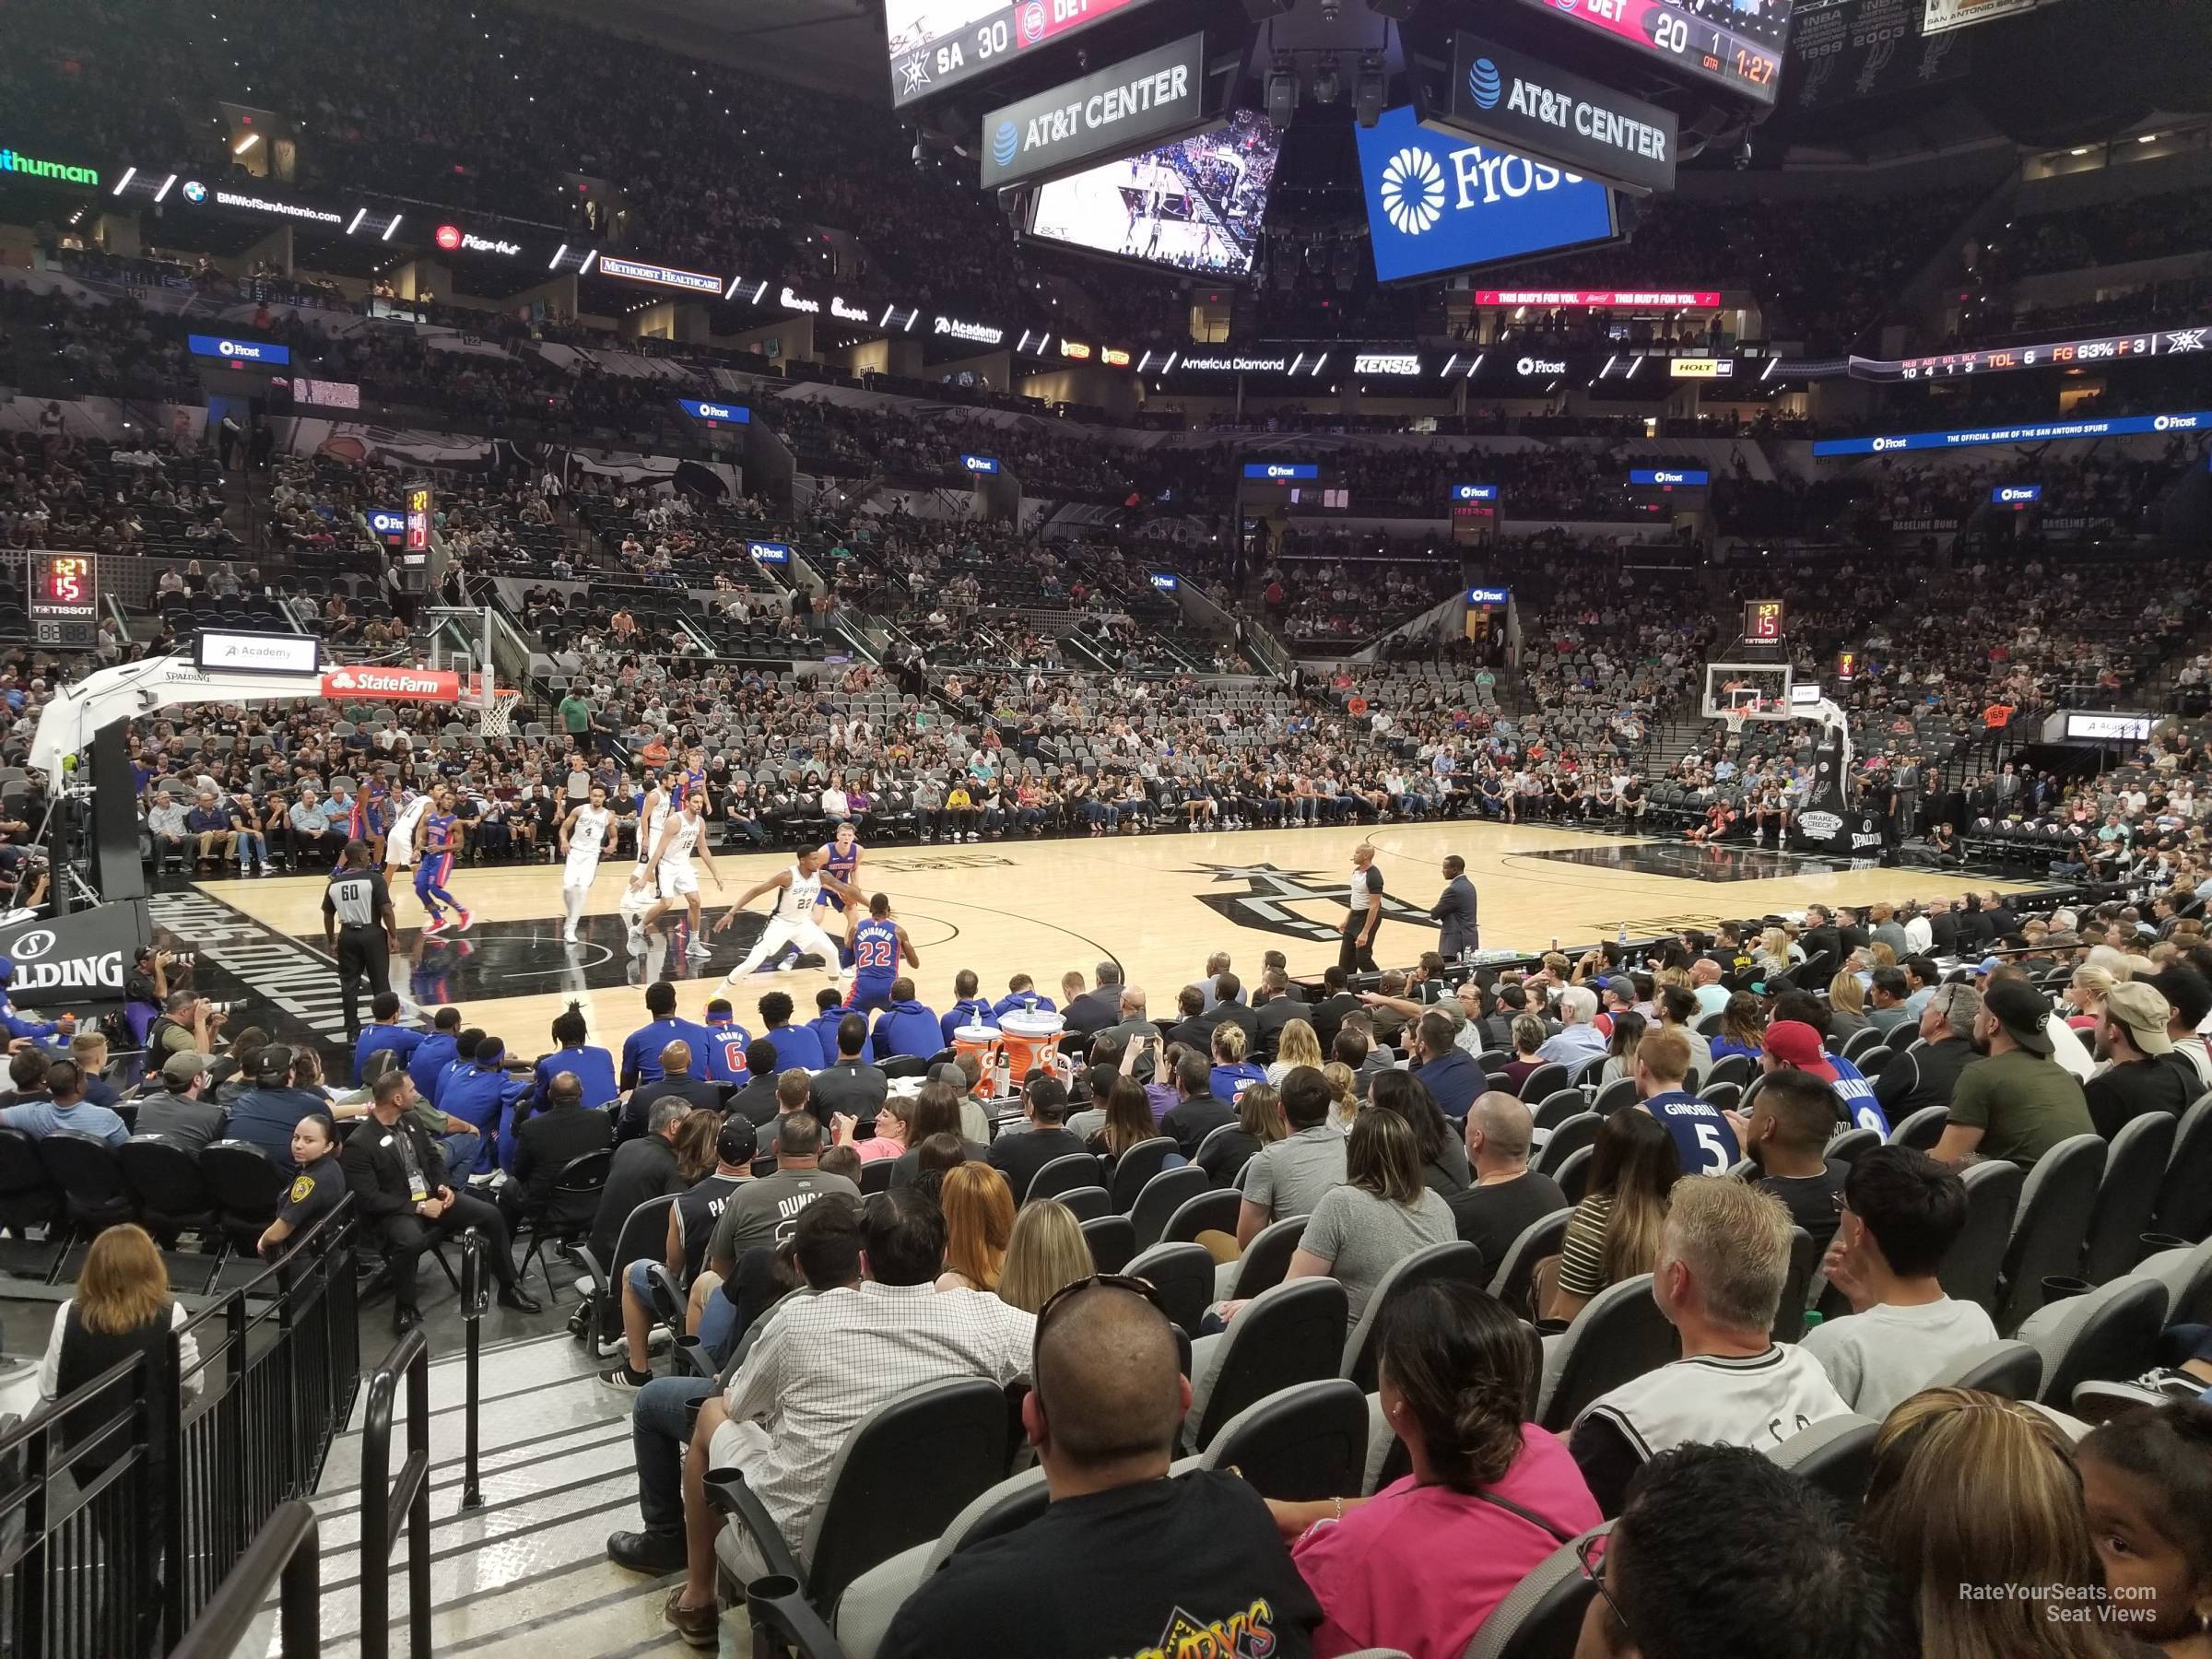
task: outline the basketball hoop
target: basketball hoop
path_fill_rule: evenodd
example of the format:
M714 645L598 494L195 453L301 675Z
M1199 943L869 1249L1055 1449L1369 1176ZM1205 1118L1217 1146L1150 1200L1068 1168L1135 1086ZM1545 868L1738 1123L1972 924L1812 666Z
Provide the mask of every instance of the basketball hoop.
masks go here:
M505 737L512 735L513 714L521 700L520 691L495 690L491 701L478 711L477 733L480 737Z
M1731 738L1739 738L1748 717L1748 710L1744 708L1730 708L1723 711L1721 717L1725 724Z

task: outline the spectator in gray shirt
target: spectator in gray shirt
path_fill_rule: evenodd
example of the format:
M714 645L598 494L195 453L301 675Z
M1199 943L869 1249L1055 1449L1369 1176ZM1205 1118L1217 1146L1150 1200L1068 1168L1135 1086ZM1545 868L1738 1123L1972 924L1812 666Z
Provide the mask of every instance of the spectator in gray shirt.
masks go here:
M1328 1087L1319 1069L1297 1066L1286 1075L1280 1086L1281 1104L1290 1135L1256 1152L1246 1168L1235 1241L1241 1252L1265 1226L1289 1217L1312 1214L1324 1194L1346 1181L1347 1141L1327 1122L1331 1103Z
M178 1143L195 1154L221 1136L227 1115L222 1106L211 1100L204 1100L209 1062L207 1056L195 1052L172 1054L161 1067L162 1090L139 1100L135 1131L142 1135L157 1135Z

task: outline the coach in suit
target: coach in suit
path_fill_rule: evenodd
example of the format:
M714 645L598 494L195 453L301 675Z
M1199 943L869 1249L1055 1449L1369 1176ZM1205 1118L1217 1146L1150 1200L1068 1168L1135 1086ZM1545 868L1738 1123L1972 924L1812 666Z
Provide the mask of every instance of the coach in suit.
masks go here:
M610 1148L613 1143L613 1119L608 1112L582 1104L582 1085L573 1073L557 1073L547 1088L547 1106L525 1118L514 1131L515 1153L510 1179L500 1189L500 1204L512 1222L534 1218L543 1211L562 1170L574 1159Z
M1447 884L1430 914L1440 924L1439 953L1448 962L1457 959L1463 952L1478 948L1477 897L1475 886L1465 877L1464 859L1454 854L1444 859L1441 868Z
M421 1323L414 1289L419 1253L439 1241L475 1228L483 1234L501 1305L535 1314L544 1310L517 1281L505 1217L494 1204L456 1190L449 1183L443 1149L413 1116L414 1086L406 1072L393 1070L377 1079L370 1122L359 1126L347 1142L340 1162L359 1211L380 1233L395 1297L394 1325L396 1334Z

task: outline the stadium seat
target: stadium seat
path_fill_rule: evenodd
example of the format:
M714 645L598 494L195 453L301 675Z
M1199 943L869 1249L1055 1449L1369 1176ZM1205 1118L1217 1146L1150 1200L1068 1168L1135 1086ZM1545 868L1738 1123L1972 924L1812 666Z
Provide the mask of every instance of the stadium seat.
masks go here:
M1572 1210L1570 1206L1534 1221L1514 1240L1502 1261L1492 1271L1488 1289L1511 1312L1525 1317L1532 1312L1531 1300L1536 1268L1545 1260L1559 1254Z
M1568 1154L1550 1173L1565 1196L1573 1204L1579 1204L1585 1194L1594 1159L1594 1145L1581 1147Z
M117 1151L97 1135L57 1129L38 1139L37 1154L49 1181L61 1194L65 1218L80 1237L136 1218L138 1208L126 1182Z
M116 1151L122 1172L143 1223L165 1250L174 1250L181 1234L187 1230L215 1234L215 1210L198 1163L192 1151L180 1143L156 1134L132 1136Z
M621 1335L621 1281L631 1262L661 1260L667 1231L667 1214L676 1203L676 1194L670 1194L645 1200L633 1208L618 1232L611 1261L599 1262L586 1241L572 1245L574 1254L591 1278L592 1288L584 1306L586 1339L596 1352L608 1352Z
M1210 1193L1210 1181L1206 1171L1194 1163L1161 1171L1146 1184L1129 1213L1137 1248L1146 1249L1162 1238L1169 1221L1186 1202Z
M1607 1522L1553 1550L1512 1590L1483 1622L1466 1649L1463 1659L1573 1659L1588 1604L1595 1592L1595 1585L1583 1568L1581 1552L1593 1540L1609 1535L1613 1523Z
M1581 1089L1570 1087L1555 1090L1542 1099L1532 1110L1533 1126L1535 1130L1548 1132L1569 1119L1590 1111L1590 1102Z
M1893 1125L1888 1143L1929 1153L1939 1143L1947 1123L1947 1107L1937 1105L1919 1109Z
M897 1613L916 1588L961 1549L1018 1529L1044 1513L1050 1497L1041 1465L1032 1465L996 1483L973 1498L934 1541L912 1546L859 1573L848 1587L837 1609L834 1635L848 1659L872 1659Z
M859 1575L911 1547L937 1539L970 1501L1005 1477L1008 1453L1008 1413L1005 1392L986 1380L962 1379L924 1385L891 1401L869 1416L840 1450L829 1472L825 1494L798 1541L787 1540L738 1469L709 1469L706 1487L713 1507L744 1530L772 1575L787 1577L801 1586L806 1602L827 1622L834 1624L839 1602ZM716 1546L727 1571L730 1539L726 1528Z
M1167 1167L1166 1159L1180 1153L1177 1144L1171 1136L1157 1136L1132 1147L1116 1159L1108 1183L1114 1211L1126 1214L1131 1210L1148 1182Z
M1217 1265L1206 1248L1194 1243L1164 1241L1129 1258L1121 1271L1148 1280L1159 1294L1170 1319L1186 1333L1195 1332L1209 1304L1216 1300Z
M1734 1084L1739 1087L1747 1087L1758 1072L1758 1063L1745 1055L1733 1053L1717 1058L1706 1076L1707 1085Z
M2062 1301L2046 1303L2022 1326L2018 1338L2035 1347L2042 1361L2042 1380L2036 1399L2065 1410L2079 1383L2091 1380L2113 1381L2135 1377L2152 1362L2169 1303L2167 1287L2156 1277L2139 1272Z
M217 1212L217 1224L235 1246L250 1251L281 1206L289 1183L286 1171L259 1146L243 1141L221 1140L204 1147L199 1156L200 1171Z
M1199 1457L1200 1467L1232 1470L1265 1498L1285 1502L1314 1501L1344 1495L1356 1489L1367 1444L1369 1419L1367 1396L1351 1382L1337 1378L1293 1383L1253 1403L1221 1426Z
M1609 1115L1614 1112L1634 1104L1639 1098L1636 1085L1633 1077L1622 1077L1602 1087L1590 1104L1590 1109L1602 1117Z
M1968 1196L1967 1223L1947 1254L1938 1277L1946 1293L1955 1299L1978 1302L1994 1316L1999 1276L2025 1182L2024 1171L2009 1161L1998 1160L1971 1165L1962 1175Z
M2077 1281L2081 1270L2083 1247L2106 1162L2106 1143L2094 1134L2072 1136L2048 1150L2025 1179L1999 1277L2000 1303L1995 1318L2000 1335L2013 1332L2045 1299L2044 1280L2048 1277Z
M1242 1202L1241 1193L1230 1188L1194 1194L1182 1203L1171 1216L1160 1236L1160 1241L1194 1241L1201 1231L1215 1230L1234 1236Z
M1771 1450L1771 1459L1828 1494L1847 1514L1855 1516L1862 1508L1872 1474L1875 1442L1882 1426L1877 1421L1853 1413L1824 1419L1802 1430Z
M1112 1214L1111 1200L1104 1186L1090 1185L1055 1194L1055 1199L1080 1222Z
M1771 1333L1774 1342L1794 1344L1803 1337L1808 1293L1813 1280L1819 1268L1822 1253L1813 1238L1802 1226L1794 1230L1785 1281Z
M1978 1390L2013 1400L2035 1400L2042 1377L2043 1357L2032 1344L2014 1339L2001 1339L1966 1354L1928 1379L1926 1387L1950 1386Z
M1194 1347L1194 1385L1203 1397L1185 1430L1191 1449L1203 1453L1221 1428L1250 1405L1296 1382L1335 1378L1345 1338L1347 1303L1344 1285L1331 1277L1315 1277L1274 1285L1253 1297L1230 1323L1226 1335L1201 1338Z
M525 1218L521 1227L530 1241L522 1259L518 1281L525 1279L531 1262L535 1259L546 1280L549 1297L558 1297L544 1253L547 1245L572 1248L589 1237L613 1157L612 1149L603 1149L569 1159L560 1169L543 1209L535 1217Z
M1051 1198L1082 1188L1097 1186L1101 1171L1100 1159L1088 1152L1077 1152L1054 1159L1037 1169L1021 1200L1026 1203Z
M1129 1218L1101 1211L1081 1219L1080 1225L1093 1261L1095 1271L1100 1274L1121 1274L1135 1252L1134 1229ZM1088 1192L1102 1193L1102 1189L1083 1189Z
M1652 1275L1646 1273L1615 1282L1592 1298L1561 1335L1546 1339L1544 1369L1536 1415L1541 1427L1564 1433L1586 1406L1611 1389L1679 1358L1679 1343L1674 1326L1662 1315L1652 1297Z
M2173 1148L2155 1207L2152 1231L2193 1241L2202 1240L2212 1232L2212 1094L2197 1100L2182 1117Z
M1531 1162L1535 1172L1555 1176L1570 1157L1576 1153L1594 1147L1605 1119L1596 1111L1584 1111L1561 1122L1554 1128Z
M60 1215L60 1194L48 1177L38 1156L36 1139L24 1130L0 1125L0 1230L21 1232L48 1226Z
M1867 1153L1882 1144L1882 1138L1878 1132L1870 1128L1853 1128L1834 1137L1826 1148L1825 1159L1832 1170L1839 1166L1847 1171Z
M1525 1102L1540 1102L1567 1088L1569 1080L1568 1067L1557 1063L1547 1063L1538 1066L1526 1076L1518 1092L1519 1098Z
M2152 1230L2153 1213L2178 1131L2178 1119L2167 1112L2147 1112L2126 1123L2110 1144L2105 1167L2088 1222L2080 1275L2091 1284L2102 1284L2129 1271L2143 1255L2142 1235Z
M1277 1220L1256 1234L1238 1260L1228 1300L1250 1298L1283 1281L1291 1258L1304 1232L1307 1217L1300 1216Z
M1478 1247L1462 1241L1450 1241L1419 1249L1388 1269L1371 1294L1362 1314L1347 1339L1339 1374L1364 1393L1375 1390L1380 1319L1393 1298L1420 1284L1456 1279L1477 1288L1484 1283L1484 1265Z

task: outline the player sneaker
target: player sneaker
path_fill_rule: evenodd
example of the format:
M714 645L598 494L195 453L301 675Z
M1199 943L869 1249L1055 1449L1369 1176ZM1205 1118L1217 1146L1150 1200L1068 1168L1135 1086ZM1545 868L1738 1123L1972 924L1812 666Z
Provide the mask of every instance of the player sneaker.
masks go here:
M473 924L473 914L467 908L458 908L457 920L454 924L457 931L466 932Z
M423 936L427 938L440 935L446 932L449 924L445 917L441 915L432 918L427 922L422 930Z
M690 958L704 959L711 957L712 953L712 947L700 940L695 938L687 946L687 956Z
M778 962L775 966L774 971L781 974L788 974L794 971L796 963L794 959L787 959Z
M562 935L565 942L569 944L575 944L580 943L579 935L575 924L571 924L565 927Z

